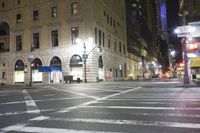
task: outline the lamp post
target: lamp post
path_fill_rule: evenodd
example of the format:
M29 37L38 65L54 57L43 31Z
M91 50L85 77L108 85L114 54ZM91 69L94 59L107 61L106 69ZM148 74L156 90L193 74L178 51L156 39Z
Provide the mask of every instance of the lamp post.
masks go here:
M84 82L87 83L86 72L86 62L88 55L86 53L86 48L85 43L83 43L84 47L83 46L84 50L83 58L84 62Z
M33 56L32 51L34 51L35 45L33 44L31 44L31 47L29 55L28 60L30 63L30 77L29 86L32 86L32 68Z
M183 80L184 84L189 84L190 82L188 74L188 60L186 48L186 37L183 37L182 40L183 54L184 58L183 56L184 60L184 76ZM183 13L183 25L186 25L186 15L189 13L185 11Z
M30 63L30 77L29 86L32 86L32 65L33 57L32 53L30 53L28 59L28 60Z

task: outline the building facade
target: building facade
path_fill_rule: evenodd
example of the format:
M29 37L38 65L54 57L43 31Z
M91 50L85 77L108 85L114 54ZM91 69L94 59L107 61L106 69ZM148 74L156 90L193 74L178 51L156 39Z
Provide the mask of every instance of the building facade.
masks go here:
M156 16L157 10L155 10L155 8L157 4L154 0L126 0L126 5L127 5L126 9L127 13L126 15L127 31L127 44L129 55L129 60L131 60L132 64L132 69L130 69L133 73L129 72L129 78L150 78L156 74L159 62L158 64L158 55L159 49L156 39L157 41L157 37Z
M95 0L14 0L0 0L0 76L0 80L8 84L21 83L27 84L30 82L55 83L62 82L65 76L73 76L73 80L88 78L87 81L92 82L103 80L119 80L127 77L127 53L125 4L123 0Z

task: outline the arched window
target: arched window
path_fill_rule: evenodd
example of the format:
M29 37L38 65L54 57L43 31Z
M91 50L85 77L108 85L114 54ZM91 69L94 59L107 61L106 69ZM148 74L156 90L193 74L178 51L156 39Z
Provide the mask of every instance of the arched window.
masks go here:
M50 66L61 66L61 62L60 58L55 56L55 57L52 58L50 62Z
M78 55L73 55L70 60L70 67L82 67L82 58Z
M6 35L6 31L4 30L0 30L0 36L2 36Z
M22 60L18 60L15 64L15 71L23 71L24 69L24 62Z
M103 68L103 63L102 56L99 56L99 61L98 59L99 64L99 68Z
M42 63L40 59L36 58L35 58L32 63L32 68L37 69L41 66L42 66Z

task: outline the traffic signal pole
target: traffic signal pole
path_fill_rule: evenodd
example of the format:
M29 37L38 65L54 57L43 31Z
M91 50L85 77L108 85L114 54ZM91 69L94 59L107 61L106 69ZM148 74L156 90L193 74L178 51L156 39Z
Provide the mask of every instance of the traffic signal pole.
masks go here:
M183 83L185 84L189 84L190 82L188 72L188 59L186 47L186 37L183 37L182 42L183 57L184 63L184 72ZM185 19L186 15L186 12L183 12L183 25L186 25L186 17Z

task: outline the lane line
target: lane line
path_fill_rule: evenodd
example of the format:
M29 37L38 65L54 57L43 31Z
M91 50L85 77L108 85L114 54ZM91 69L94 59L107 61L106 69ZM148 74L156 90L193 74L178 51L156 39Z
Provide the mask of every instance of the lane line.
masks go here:
M151 126L168 127L184 128L199 129L200 129L200 124L198 123L185 123L173 122L157 121L149 121L133 120L127 120L111 119L91 119L75 118L72 119L68 118L69 119L61 118L51 118L47 120L57 121L78 122L95 123L109 124L126 125L132 125L147 126Z
M136 90L141 88L142 87L138 87L136 88L130 89L128 90L113 94L107 96L94 100L83 103L78 105L67 108L63 110L58 111L57 113L65 113L75 109L79 108L83 106L87 106L91 104L96 103L103 100L113 97L123 94Z
M36 114L33 112L22 111L18 111L16 112L12 112L0 113L0 116L10 116L15 115L28 114ZM65 108L60 108L58 109L41 109L40 112L44 112L57 111Z
M132 89L131 89L117 93L113 94L100 98L96 99L97 100L92 100L78 105L70 107L57 111L56 113L63 113L68 112L74 110L83 106L86 106L97 102L103 100L116 96L127 93L133 91L143 88L141 87L137 87ZM15 125L8 126L3 129L8 128L13 126L17 126L19 124L13 124ZM31 118L34 119L38 119L42 116L37 116L39 117ZM28 121L27 124L29 124Z
M176 107L147 107L143 106L145 107L139 106L79 106L82 108L103 108L107 109L105 108L110 109L136 109L151 110L200 110L200 108L190 108Z
M162 117L179 117L184 118L182 117L195 118L200 118L200 114L180 114L179 112L175 113L157 113L159 112L153 113L149 113L145 112L145 113L140 112L142 113L138 112L126 112L121 114L128 114L134 116L139 116L137 115L144 116L153 116L157 117L155 116ZM117 113L107 112L101 112L97 111L99 112L95 112L95 114L106 115L112 115ZM91 111L89 111L81 110L81 113L91 113Z
M73 98L63 98L51 99L37 100L33 100L36 102L50 101L54 101L67 100L81 99L84 97L75 97ZM15 104L25 103L25 101L15 101L17 102L12 102L0 103L0 105L4 105Z
M69 93L74 94L81 96L82 96L93 99L99 99L99 97L88 95L84 93L80 93L72 91L61 89L50 86L46 86L49 87L51 89L55 90Z
M192 101L200 102L200 99L194 98L187 99L189 98L186 99L182 98L183 99L178 98L174 99L164 98L132 98L126 97L128 98L117 98L105 99L108 101L167 101L165 102L170 101L174 101L172 102L177 101L191 101L194 102Z
M13 126L8 128L2 129L3 132L15 131L22 132L27 132L27 133L29 132L34 133L32 132L37 133L121 133L119 132L113 132L99 131L83 130L68 129L54 128L37 127L26 127L23 125L15 125L17 126Z
M26 105L27 111L29 113L34 113L39 114L40 112L40 111L37 106L33 99L32 98L29 94L27 90L24 89L22 92L23 92L24 97Z

